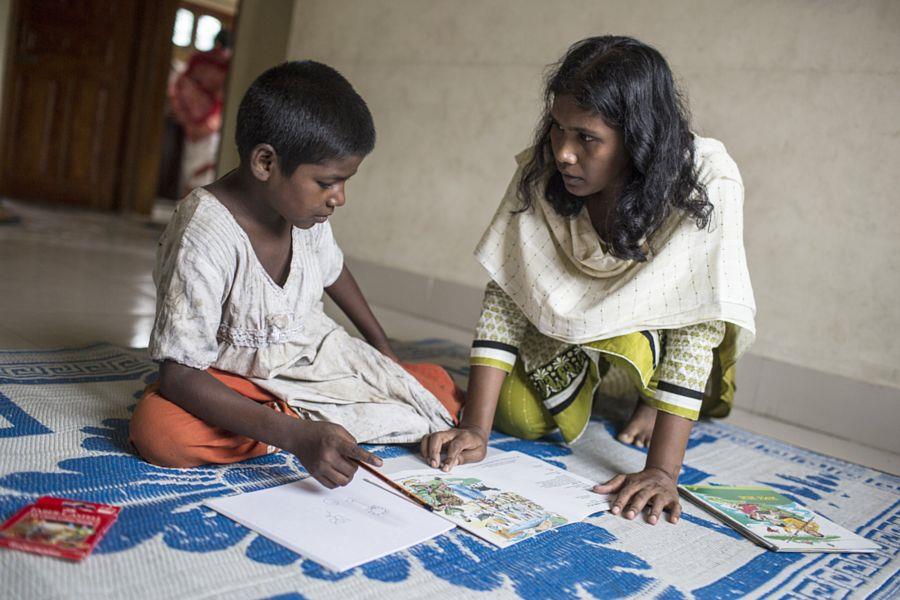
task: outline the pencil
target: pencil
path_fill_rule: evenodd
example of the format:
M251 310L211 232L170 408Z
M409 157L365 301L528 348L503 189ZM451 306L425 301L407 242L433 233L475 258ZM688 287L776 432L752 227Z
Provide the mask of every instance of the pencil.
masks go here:
M379 471L374 467L362 461L356 459L352 459L363 468L390 487L429 511L433 511L433 507L414 494Z

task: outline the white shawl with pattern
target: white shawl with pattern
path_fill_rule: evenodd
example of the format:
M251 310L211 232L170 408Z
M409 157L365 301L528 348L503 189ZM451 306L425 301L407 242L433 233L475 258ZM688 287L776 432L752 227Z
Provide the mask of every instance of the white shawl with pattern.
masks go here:
M529 320L541 333L568 343L584 343L648 329L674 329L712 320L723 320L739 327L744 347L754 338L756 309L743 246L743 186L739 171L722 144L714 139L695 137L695 162L714 209L708 228L701 229L681 211L674 213L648 241L651 257L645 262L624 261L605 253L585 211L573 219L559 216L541 194L532 209L517 213L516 189L528 151L517 156L520 166L474 255L498 285L514 300Z

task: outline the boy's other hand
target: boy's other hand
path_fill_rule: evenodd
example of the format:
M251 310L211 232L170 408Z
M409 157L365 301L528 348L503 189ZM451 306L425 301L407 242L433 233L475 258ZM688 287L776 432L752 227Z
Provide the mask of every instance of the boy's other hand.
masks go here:
M669 521L674 524L679 520L681 508L675 480L661 468L649 467L638 473L617 475L605 483L594 486L593 491L602 494L618 494L610 510L615 515L621 514L627 519L632 520L645 509L649 509L647 521L655 526L664 510L669 510Z
M381 459L360 447L350 433L340 425L324 422L298 421L302 428L295 437L293 447L284 449L296 455L311 476L324 486L330 489L346 485L352 480L358 467L355 459L379 467L384 463Z
M440 468L446 472L450 471L454 466L479 461L485 457L487 446L487 435L478 428L470 427L461 427L430 434L422 439L420 449L421 455L432 468ZM446 447L446 458L441 464L441 453Z

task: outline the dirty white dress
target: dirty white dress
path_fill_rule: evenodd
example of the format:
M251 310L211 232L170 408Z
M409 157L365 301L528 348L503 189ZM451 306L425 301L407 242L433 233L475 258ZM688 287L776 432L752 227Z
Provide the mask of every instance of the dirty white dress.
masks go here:
M292 255L289 275L283 286L276 284L261 265L246 234L225 206L204 188L197 188L180 203L160 242L153 276L157 287L156 317L148 350L155 361L169 360L200 370L211 367L243 376L290 404L303 417L342 424L360 443L414 443L426 434L453 426L450 414L437 399L402 368L363 341L353 337L323 312L323 290L337 279L343 267L343 255L328 223L292 230Z

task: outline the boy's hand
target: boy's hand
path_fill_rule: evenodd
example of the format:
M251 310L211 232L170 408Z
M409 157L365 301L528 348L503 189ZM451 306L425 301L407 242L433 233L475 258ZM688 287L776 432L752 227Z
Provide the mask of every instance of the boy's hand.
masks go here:
M627 519L632 520L646 508L649 508L648 522L653 525L657 523L663 510L670 509L669 521L676 524L681 514L681 508L675 480L661 468L649 467L638 473L630 474L618 474L606 483L594 486L593 491L602 494L617 494L611 510L612 514L622 514Z
M349 484L359 466L353 460L360 460L379 468L384 463L381 459L361 448L353 437L340 425L325 422L297 421L302 427L294 437L294 443L286 450L297 456L310 475L327 488L331 489Z
M458 465L482 460L486 453L488 436L481 429L474 427L460 427L427 435L422 439L420 449L421 455L432 468L440 468L446 472ZM446 458L444 462L440 463L441 454L446 445Z

